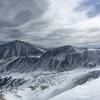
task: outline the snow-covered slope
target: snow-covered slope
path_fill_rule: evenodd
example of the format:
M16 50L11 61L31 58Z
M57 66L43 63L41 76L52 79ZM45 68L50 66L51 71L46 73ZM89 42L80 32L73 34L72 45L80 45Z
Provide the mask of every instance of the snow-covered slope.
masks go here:
M93 96L92 95L92 94L87 94L90 93L90 92L95 94L93 94L95 96L97 96L95 93L98 92L98 96L99 96L100 95L98 91L99 91L99 87L100 78L100 68L98 69L78 69L71 71L58 73L42 72L37 72L25 74L26 73L22 74L18 73L12 74L7 75L7 77L11 76L13 77L11 78L16 80L22 78L25 83L21 88L17 87L18 89L17 91L15 88L11 91L6 91L2 93L2 97L0 94L0 97L4 98L6 100L50 100L61 100L61 98L70 100L90 100L88 99L83 99L84 96L88 98L89 96ZM86 89L87 89L87 93L84 92L84 89L82 92L81 89L82 89L86 86L84 85L87 85ZM92 84L92 89L91 87L87 88L87 86L88 87L87 83ZM93 88L96 91L94 92L92 91ZM83 97L82 95L81 93L83 93ZM96 81L97 83L97 85L96 86ZM13 86L16 85L15 83ZM62 97L64 96L65 98ZM95 81L95 85L94 83ZM70 92L70 96L69 94ZM93 100L95 100L94 98ZM79 84L76 84L77 83ZM74 90L76 91L73 91ZM80 94L77 94L78 93Z
M16 41L9 42L5 44L1 45L0 46L0 59L9 58L10 57L25 56L39 56L45 52L43 52L44 50L38 47L32 45L28 43L22 41L14 40Z
M83 85L79 86L76 87L69 91L67 91L51 99L48 100L61 100L63 97L63 100L99 100L100 98L100 78L98 78L98 79L90 81Z
M28 72L26 73L31 72L32 72L36 70L38 68L38 64L39 58L37 57L14 57L12 58L1 60L0 65L0 73L6 73L4 74L18 72L23 73Z
M2 77L0 77L0 91L1 93L5 91L9 91L14 89L18 89L20 86L24 85L27 81L23 79L25 78L13 78L10 76L11 77L4 76Z

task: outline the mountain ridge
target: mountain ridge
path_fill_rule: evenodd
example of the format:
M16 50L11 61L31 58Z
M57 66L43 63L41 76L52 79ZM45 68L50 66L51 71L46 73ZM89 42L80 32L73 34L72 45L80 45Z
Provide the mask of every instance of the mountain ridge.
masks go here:
M42 55L44 50L41 48L37 47L33 45L23 41L22 41L17 40L13 41L0 45L0 59L3 59L11 57L24 56L38 56Z
M2 52L1 54L4 56L0 56L2 58L0 61L0 72L22 72L20 73L27 72L33 72L38 70L45 71L55 71L59 72L72 70L80 67L89 68L93 68L99 65L100 65L100 49L93 49L83 48L75 47L70 45L66 46L63 46L46 50L46 51L36 46L34 46L30 44L23 41L20 41L17 40L10 42L4 45L2 45L6 48L3 50L1 48L0 51L2 50ZM2 60L3 59L5 58L6 59L6 56L8 60ZM5 52L8 48L9 51L9 53L7 50L5 54ZM10 47L11 50L9 50Z

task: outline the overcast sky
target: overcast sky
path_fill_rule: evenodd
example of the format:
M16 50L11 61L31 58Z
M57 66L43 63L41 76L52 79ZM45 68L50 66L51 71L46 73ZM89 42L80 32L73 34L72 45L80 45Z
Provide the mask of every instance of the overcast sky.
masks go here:
M17 39L26 41L43 46L50 47L65 45L99 45L100 43L100 0L0 0L0 40L5 41L9 41Z

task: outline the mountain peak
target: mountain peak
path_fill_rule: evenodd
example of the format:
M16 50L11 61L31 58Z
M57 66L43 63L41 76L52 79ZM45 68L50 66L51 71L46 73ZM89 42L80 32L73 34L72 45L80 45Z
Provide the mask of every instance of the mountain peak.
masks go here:
M13 57L26 56L41 56L39 55L43 54L43 50L42 49L38 47L23 41L15 40L13 41L12 41L0 46L0 59L3 58Z
M19 40L18 40L14 40L14 42L23 42Z
M19 40L15 40L7 43L25 43L29 44L29 43Z

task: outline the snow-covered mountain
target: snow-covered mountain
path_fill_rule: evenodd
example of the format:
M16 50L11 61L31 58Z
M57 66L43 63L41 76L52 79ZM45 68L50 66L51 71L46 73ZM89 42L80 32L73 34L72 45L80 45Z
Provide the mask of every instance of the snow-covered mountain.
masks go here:
M7 97L9 93L9 99L11 100L11 95L15 96L12 99L23 98L21 97L26 98L22 100L33 100L31 99L38 100L47 100L51 99L56 100L58 99L54 99L59 97L58 95L67 91L73 90L75 88L80 85L83 85L92 79L94 80L100 77L100 49L92 49L79 47L69 46L71 45L65 46L63 46L55 48L51 48L46 50L37 46L21 41L16 40L11 42L10 42L0 45L0 76L1 74L0 81L0 92L5 93L3 92L11 90L14 92L7 92L1 96L0 95L0 100L1 98L5 98L5 100L9 100ZM30 94L31 94L29 99L29 96L25 95L28 90ZM19 95L17 96L16 97L16 92ZM34 95L34 96L31 95L35 94ZM43 95L46 94L48 95Z
M4 58L0 60L0 72L6 73L7 72L19 72L23 73L25 72L42 71L54 71L59 72L72 70L78 68L95 68L95 67L100 65L100 49L92 49L82 48L71 46L64 46L56 48L50 49L49 48L46 52L45 50L27 43L20 41L15 41L11 42L1 46L0 53L1 51L1 58ZM6 58L8 59L3 59Z
M62 46L64 47L59 47L48 51L41 56L39 63L40 63L40 67L46 69L44 70L48 70L48 69L52 71L54 70L61 71L70 70L74 69L78 67L89 67L87 68L95 67L100 64L100 49L93 49L79 48L72 46Z
M22 41L14 40L16 41L9 42L2 45L0 45L0 59L10 58L11 57L26 56L39 56L43 54L44 52L44 50L40 48L30 44L23 41Z

